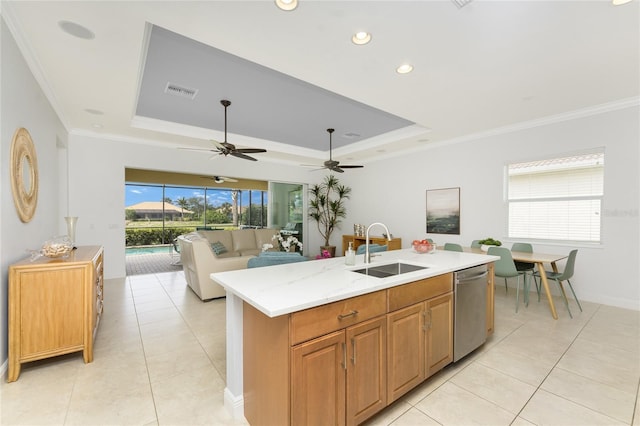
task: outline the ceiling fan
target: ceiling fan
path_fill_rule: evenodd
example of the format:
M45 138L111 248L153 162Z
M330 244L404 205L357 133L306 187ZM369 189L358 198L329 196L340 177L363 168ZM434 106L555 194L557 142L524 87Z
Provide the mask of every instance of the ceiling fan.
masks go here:
M240 158L252 161L257 161L257 159L245 154L262 153L268 152L264 149L252 148L237 148L232 144L227 141L227 109L232 103L228 100L221 100L220 102L224 108L224 141L220 142L212 140L216 148L212 149L183 148L181 149L186 149L200 151L210 151L224 156L231 155Z
M238 182L238 180L233 178L221 176L202 176L203 179L209 179L214 181L215 183L220 184L226 182Z
M315 170L327 169L335 172L342 173L345 171L342 169L362 168L365 166L361 165L340 165L339 162L332 159L332 133L335 131L332 127L326 130L329 134L330 149L329 152L329 160L325 161L320 169Z

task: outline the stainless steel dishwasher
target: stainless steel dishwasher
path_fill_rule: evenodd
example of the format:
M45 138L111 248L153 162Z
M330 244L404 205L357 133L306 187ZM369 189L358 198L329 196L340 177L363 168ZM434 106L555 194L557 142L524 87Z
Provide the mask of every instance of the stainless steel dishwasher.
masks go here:
M455 272L454 277L454 362L459 360L483 344L486 339L486 305L487 283L487 265L482 265Z

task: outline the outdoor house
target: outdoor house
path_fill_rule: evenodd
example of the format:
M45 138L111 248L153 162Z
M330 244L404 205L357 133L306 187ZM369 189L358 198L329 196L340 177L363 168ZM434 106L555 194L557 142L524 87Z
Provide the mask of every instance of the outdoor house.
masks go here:
M144 220L161 221L162 219L174 221L188 219L193 212L174 205L167 202L141 202L127 207L124 209L135 212L135 220Z

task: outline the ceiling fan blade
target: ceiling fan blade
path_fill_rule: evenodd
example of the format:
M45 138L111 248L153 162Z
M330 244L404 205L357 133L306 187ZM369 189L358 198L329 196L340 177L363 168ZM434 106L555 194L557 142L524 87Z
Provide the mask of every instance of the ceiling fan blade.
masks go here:
M252 161L256 161L258 160L254 158L237 151L232 151L229 153L233 156L244 159Z
M334 167L329 168L329 170L340 173L342 173L345 171L343 170L342 169L342 168L338 166L334 166Z
M222 149L226 148L223 144L223 142L219 142L219 141L211 139L210 141L217 147L215 148Z
M365 166L361 165L339 165L339 167L345 169L362 168Z
M235 152L244 153L263 153L268 152L264 149L250 148L244 148L240 149L236 149Z
M249 153L264 153L268 151L266 149L248 148L236 149L235 145L227 142L227 109L231 104L231 102L227 100L221 100L220 102L224 108L224 141L222 142L216 140L210 139L215 147L214 149L206 149L184 148L182 149L190 149L198 151L209 151L215 154L211 158L221 155L226 156L230 154L236 157L252 161L257 161L257 159L247 155ZM228 181L233 182L233 179Z
M179 147L178 147L178 149L183 150L198 151L217 152L219 152L218 151L214 149L200 148Z

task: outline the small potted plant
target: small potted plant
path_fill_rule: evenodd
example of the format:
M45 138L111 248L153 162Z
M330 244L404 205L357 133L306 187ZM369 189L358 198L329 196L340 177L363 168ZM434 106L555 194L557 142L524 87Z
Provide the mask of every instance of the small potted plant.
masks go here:
M324 246L321 246L321 250L327 250L331 254L331 258L335 256L335 246L330 245L330 239L332 232L341 224L341 219L346 218L346 213L345 200L350 198L351 188L341 184L338 178L331 174L326 176L322 183L314 185L310 188L309 217L317 222L318 229L321 235L324 239Z
M502 245L501 241L494 239L490 237L479 241L481 245L481 250L487 252L490 246L500 246Z

